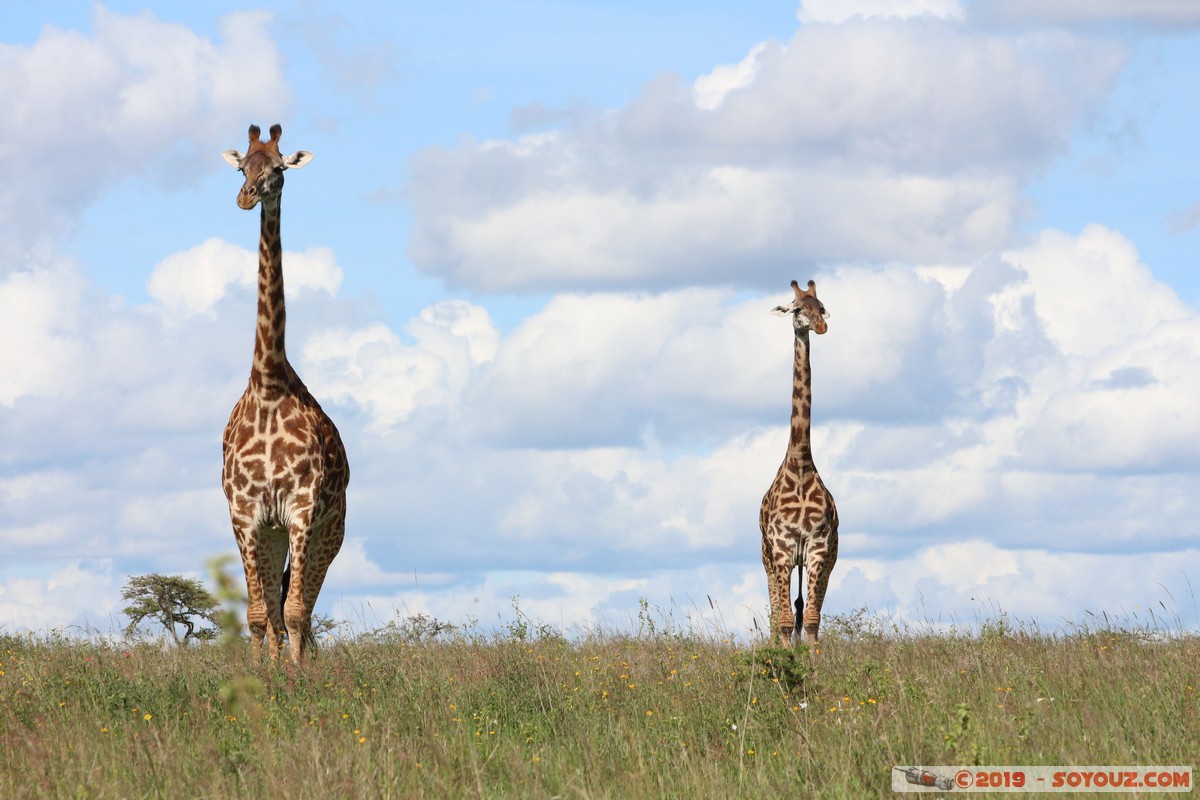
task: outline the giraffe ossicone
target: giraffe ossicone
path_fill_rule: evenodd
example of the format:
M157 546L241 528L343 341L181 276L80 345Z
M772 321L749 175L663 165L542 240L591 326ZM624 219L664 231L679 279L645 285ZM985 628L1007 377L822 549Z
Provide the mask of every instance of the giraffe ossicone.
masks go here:
M327 571L344 539L349 466L338 430L293 369L286 356L282 250L280 234L280 204L285 170L304 167L313 155L303 150L286 157L279 152L281 125L272 125L268 142L260 141L260 128L250 125L247 153L231 150L221 153L225 160L246 176L236 202L245 211L261 206L256 334L248 386L232 410L223 438L222 484L245 573L248 595L247 621L256 651L265 646L273 659L281 653L286 632L292 662L301 663L313 644L312 612Z
M821 611L830 575L836 562L838 549L838 514L833 498L824 484L813 462L811 446L811 367L809 355L809 330L823 335L827 330L828 313L817 296L815 282L810 280L805 290L794 280L790 283L796 297L791 303L774 307L772 314L792 317L795 342L791 420L788 449L774 480L764 496L760 509L760 528L762 535L762 559L768 582L771 637L777 643L791 642L798 617L808 643L818 642ZM793 616L791 598L791 575L798 567L802 570Z

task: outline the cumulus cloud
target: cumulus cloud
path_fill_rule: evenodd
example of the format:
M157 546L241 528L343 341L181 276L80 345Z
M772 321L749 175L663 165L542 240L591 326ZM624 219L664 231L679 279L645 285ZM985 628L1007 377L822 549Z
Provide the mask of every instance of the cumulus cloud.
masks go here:
M347 549L325 602L414 609L418 573L422 608L450 618L496 616L512 594L537 594L529 608L547 619L597 619L642 595L702 605L696 586L747 627L766 605L757 563L757 506L785 449L791 385L792 330L768 310L789 295L783 290L747 296L724 288L557 296L510 332L501 335L485 307L460 301L431 304L398 331L383 323L320 325L291 339L300 372L340 425L354 468ZM843 515L843 555L831 595L834 611L869 601L885 608L960 614L984 588L1010 612L1034 608L1014 587L1042 560L1071 566L1067 580L1040 584L1043 611L1093 602L1081 565L1110 553L1180 553L1189 548L1200 506L1192 487L1200 436L1182 399L1200 390L1197 316L1147 273L1128 241L1109 229L1090 227L1076 234L1048 231L1024 246L960 270L848 267L813 274L831 316L829 334L813 338L815 453ZM45 398L27 387L0 419L3 463L14 465L0 482L1 540L17 560L108 553L128 572L195 570L196 544L215 552L233 549L217 481L220 428L243 383L249 345L236 322L254 290L220 269L199 313L186 313L187 271L162 268L154 285L172 287L142 310L79 292L67 295L75 380ZM321 306L330 319L348 319L345 299L322 293ZM5 581L13 606L37 587ZM18 272L6 286L38 286ZM202 248L177 262L203 265ZM20 294L13 308L37 306Z
M106 559L99 561L74 561L44 576L17 575L0 573L0 630L11 632L42 632L52 629L62 629L69 625L89 625L99 633L110 633L116 626L111 624L120 610L118 580L113 574L113 561Z
M963 9L957 0L802 0L796 16L803 23L839 23L855 17L871 18L876 17L904 18L926 16L945 18L962 18Z
M955 289L906 269L842 269L818 281L818 290L832 314L829 334L813 338L815 431L822 466L837 476L859 530L942 538L960 529L986 531L998 541L1038 542L1057 494L1079 519L1062 526L1060 546L1081 547L1109 536L1126 547L1130 532L1110 520L1140 515L1139 493L1149 492L1176 509L1184 531L1188 529L1175 478L1134 484L1117 474L1122 467L1167 475L1193 468L1200 453L1184 408L1200 372L1200 350L1193 345L1197 316L1148 275L1125 239L1107 229L1089 228L1076 236L1050 231L1027 248L978 265ZM663 530L683 541L715 543L736 517L751 520L787 434L769 426L787 421L791 333L766 313L767 298L735 302L717 290L687 290L654 296L600 295L559 297L512 333L465 396L464 421L507 447L567 448L561 455L528 464L530 486L508 505L504 527L525 531L577 524L596 531L600 507L617 522L605 542L622 542L621 530L658 514ZM694 502L675 528L664 520L675 480L695 496L718 499L728 486L739 494L738 512L707 519ZM712 438L724 442L699 464L736 463L738 475L758 475L759 481L703 480L687 456L673 460L666 454ZM733 448L734 430L774 430L775 449L758 436ZM1155 546L1166 546L1185 535L1155 532ZM1075 269L1090 277L1083 285L1059 277ZM1066 330L1096 331L1091 337L1061 334Z
M500 336L485 308L460 301L444 301L423 310L406 328L416 342L409 346L392 329L381 323L355 330L325 329L309 339L304 348L304 373L319 382L330 400L356 405L370 414L375 429L387 429L409 419L417 409L455 404L477 366L493 358Z
M1089 225L1076 237L1055 230L1040 233L1030 247L1007 252L1004 258L1023 269L1030 278L1020 291L1032 299L1041 325L1047 336L1062 353L1072 356L1094 356L1119 343L1148 334L1160 323L1184 320L1195 315L1170 287L1154 278L1148 267L1140 262L1133 244L1119 233L1099 225Z
M901 557L885 559L842 557L834 571L824 609L827 631L834 615L847 615L864 606L885 621L913 631L975 630L1003 613L1014 626L1037 625L1044 630L1068 629L1085 630L1117 624L1139 625L1163 630L1197 623L1186 576L1200 568L1200 553L1193 548L1144 555L1138 575L1114 575L1107 556L1084 553L1060 553L1037 548L1004 549L977 538L950 544L916 548ZM528 621L572 633L595 631L637 632L646 621L633 616L641 598L649 599L647 613L658 626L740 638L763 634L767 628L766 580L758 564L713 564L685 569L628 568L621 574L587 572L498 571L458 576L411 576L412 588L389 592L348 592L339 596L334 615L369 628L420 613L459 624L473 619L481 626L502 628L516 617L515 602Z
M697 77L693 83L694 103L699 108L711 111L719 107L726 96L732 91L751 85L758 70L758 58L766 49L766 43L759 43L752 48L747 56L737 64L715 66L711 72Z
M1022 207L1021 184L1065 148L1081 117L1099 102L1124 62L1117 45L1070 36L1016 37L983 34L966 25L929 17L855 19L840 25L802 26L787 44L761 43L738 64L718 67L689 84L669 74L653 79L627 107L583 118L555 131L423 151L413 161L414 230L409 252L420 269L484 291L573 287L595 289L731 283L763 288L784 264L862 261L968 264L1007 242Z
M1086 364L1074 364L1072 383L1052 389L1035 423L1022 436L1031 463L1075 470L1175 470L1200 468L1200 453L1193 443L1200 439L1200 425L1192 401L1200 390L1200 320L1194 316L1186 321L1163 321L1149 333L1121 344Z
M133 177L178 182L204 172L197 166L221 147L220 135L243 125L250 114L279 116L291 97L282 77L282 58L268 34L269 14L247 11L222 18L220 41L213 41L177 24L162 21L149 12L126 16L96 5L89 34L47 26L31 45L9 45L0 50L0 98L9 121L0 134L0 270L21 264L32 245L53 241L72 228L79 213L116 181Z
M626 444L638 439L646 425L674 428L697 419L697 413L722 408L731 411L762 387L769 371L768 356L761 347L764 330L774 321L760 301L729 308L730 292L694 289L651 296L620 294L560 295L502 340L495 359L469 388L472 427L491 442L554 447L576 447L591 444ZM773 352L786 358L788 332L781 329Z
M68 268L13 272L0 279L0 340L9 344L0 349L0 406L10 407L22 396L47 397L69 391L77 385L76 379L87 348L78 336L79 317L63 311L81 306L80 296L86 291L83 281Z
M1175 31L1200 27L1200 7L1189 0L1095 0L1085 3L1072 2L1072 0L977 0L970 7L970 16L986 22L1043 26L1048 24L1071 26L1105 24L1137 25Z
M233 287L252 290L257 287L258 253L213 237L194 248L170 255L154 267L147 286L148 293L176 318L210 311ZM302 252L285 251L285 292L288 299L294 299L302 290L315 289L334 295L339 291L343 275L330 248L314 247Z
M745 632L765 619L766 594L758 558L757 506L786 448L793 332L767 309L790 296L787 280L815 278L831 317L829 334L813 338L814 452L842 513L843 553L828 601L833 614L866 603L908 619L960 620L981 602L1051 620L1082 608L1111 608L1113 594L1147 603L1159 582L1180 597L1180 570L1195 570L1197 418L1184 401L1200 391L1200 323L1195 312L1152 276L1127 238L1109 228L1043 232L1011 245L1026 182L1067 146L1075 127L1103 97L1123 62L1118 46L1062 32L1021 36L982 31L958 4L933 0L804 3L799 31L785 44L766 42L692 80L660 75L626 108L562 115L558 130L423 152L415 159L413 254L423 270L483 291L552 290L544 305L502 333L484 300L435 302L399 325L371 317L357 300L340 297L342 270L330 249L288 252L289 350L300 373L340 426L353 466L347 543L322 602L351 619L359 608L422 610L453 620L507 617L514 593L530 615L550 622L605 619L644 596ZM32 143L23 124L0 147L33 159L0 161L0 213L29 232L4 240L21 254L0 283L0 358L0 543L11 564L0 576L0 624L54 626L114 607L119 573L195 571L197 550L234 548L218 483L220 430L247 377L255 254L215 238L160 260L146 284L152 301L137 307L88 283L80 266L31 257L33 240L61 230L118 176L156 177L180 161L228 145L214 135L288 101L262 15L229 18L218 43L145 15L126 17L99 9L90 35L48 29L35 44L0 53L0 98L66 133ZM1093 576L1135 552L1144 571L1099 585ZM34 198L31 167L63 151L44 176L49 194ZM87 110L106 123L76 130L68 123ZM57 574L34 568L52 558L70 566Z
M1005 549L983 540L971 539L955 543L931 546L894 560L841 559L831 581L830 595L873 596L880 601L871 606L877 611L887 611L900 621L943 629L952 626L967 630L1004 612L1015 622L1034 621L1050 629L1060 626L1090 628L1101 626L1102 611L1122 623L1161 628L1195 624L1197 614L1188 597L1187 575L1200 567L1200 553L1188 546L1176 551L1140 555L1136 576L1111 569L1105 556L1087 553L1060 553L1037 548Z

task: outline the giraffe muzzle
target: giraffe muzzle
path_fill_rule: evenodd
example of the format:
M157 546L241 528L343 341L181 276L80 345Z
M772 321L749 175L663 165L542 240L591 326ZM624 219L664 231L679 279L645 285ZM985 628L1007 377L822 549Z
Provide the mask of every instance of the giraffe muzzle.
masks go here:
M244 187L239 193L237 199L237 205L244 210L251 210L256 206L260 199L258 191L253 187Z

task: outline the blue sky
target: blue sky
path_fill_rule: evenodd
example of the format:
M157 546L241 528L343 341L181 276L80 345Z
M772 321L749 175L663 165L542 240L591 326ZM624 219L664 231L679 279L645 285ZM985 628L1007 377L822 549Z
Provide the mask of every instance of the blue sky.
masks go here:
M220 431L245 382L250 354L257 217L235 208L238 179L218 154L244 145L247 125L283 124L283 150L312 150L314 162L289 176L283 204L291 361L341 429L352 464L348 539L321 596L321 611L365 624L420 610L451 620L505 616L514 593L530 614L566 627L628 617L640 596L685 615L717 604L727 627L744 633L766 614L756 509L786 447L791 331L766 312L789 295L788 281L814 279L832 318L814 348L814 455L842 515L842 548L825 609L838 614L863 606L899 619L968 624L998 609L1052 626L1093 613L1145 614L1150 607L1190 626L1197 622L1200 419L1190 403L1200 389L1200 118L1191 99L1200 70L1200 12L1186 0L1077 4L1061 0L811 0L794 3L241 4L11 3L0 9L0 99L9 110L0 148L0 494L0 628L36 630L117 621L124 578L148 571L202 575L204 559L234 548L218 480Z

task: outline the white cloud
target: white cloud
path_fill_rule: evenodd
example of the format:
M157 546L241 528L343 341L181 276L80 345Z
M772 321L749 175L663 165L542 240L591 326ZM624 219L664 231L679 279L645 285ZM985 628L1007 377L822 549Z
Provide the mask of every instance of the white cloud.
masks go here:
M1005 612L1015 625L1035 621L1045 630L1062 626L1101 627L1104 612L1117 624L1141 625L1161 630L1196 624L1196 613L1188 598L1187 575L1200 568L1200 553L1192 549L1140 554L1137 575L1116 568L1112 556L1075 552L1055 552L1037 548L1009 550L978 540L966 540L923 549L907 557L884 561L841 558L831 583L827 602L847 592L889 600L872 606L876 612L889 612L898 621L944 628L951 625L968 630ZM847 599L833 601L844 607L854 601Z
M749 86L753 81L757 68L758 57L763 53L766 47L763 42L753 46L745 58L737 64L716 66L709 73L697 77L693 83L696 107L708 110L716 109L730 92Z
M1041 548L1005 549L974 538L912 550L903 556L881 560L842 556L834 571L824 608L825 631L830 630L833 615L845 615L863 606L884 620L917 631L956 629L969 632L1006 614L1008 623L1020 629L1032 623L1044 630L1095 628L1123 624L1165 630L1196 625L1195 607L1190 603L1187 576L1200 569L1200 552L1190 549L1141 555L1138 575L1122 573L1113 562L1119 556L1049 551ZM767 627L766 579L758 563L722 563L684 569L626 568L619 573L523 571L498 571L430 580L418 576L421 587L389 594L348 594L338 597L334 617L358 622L364 628L378 627L396 615L401 619L420 613L457 625L473 620L482 628L505 630L517 619L512 599L531 625L547 624L568 634L593 631L645 632L646 620L638 617L639 598L647 599L646 615L657 627L742 638L764 635Z
M814 169L720 167L702 171L647 198L626 186L596 193L582 186L531 195L476 218L446 220L434 252L427 241L414 247L416 258L453 261L452 279L487 291L563 285L593 288L731 283L762 285L795 253L805 254L803 261L871 259L917 260L931 254L964 261L1002 242L1009 232L1017 204L1016 184L1007 177L956 180L921 176L850 175Z
M147 286L147 292L175 317L209 312L233 287L254 291L257 285L258 253L216 238L211 238L191 249L170 255L154 267ZM314 247L302 252L285 251L283 257L285 268L285 291L287 299L294 299L302 290L315 289L337 295L344 274L337 264L332 250L326 247Z
M1176 31L1182 29L1200 27L1200 6L1190 0L1091 0L1082 3L1071 0L976 0L970 7L970 16L989 22L1018 23L1041 26L1046 25L1137 24Z
M9 274L0 283L0 334L16 346L0 349L0 405L12 408L24 398L56 398L68 405L85 395L87 402L60 423L61 432L99 414L107 415L106 427L118 423L121 416L140 407L148 413L128 419L137 428L151 427L179 418L209 399L206 381L214 362L220 362L234 352L229 346L230 327L216 324L216 318L193 319L189 327L172 324L162 328L162 315L149 308L135 308L87 283L74 265L64 262ZM201 339L214 350L197 347L191 336ZM170 299L183 303L182 289ZM160 403L142 406L148 399L156 397ZM24 413L38 413L39 409L28 406ZM169 282L158 281L157 288L169 287Z
M141 558L163 553L177 557L181 549L215 555L231 543L232 536L227 508L218 483L214 480L211 486L181 488L163 487L147 497L129 496L123 498L115 526L121 537L112 555Z
M409 419L421 407L443 407L456 402L476 366L491 359L496 350L499 334L485 309L460 301L445 301L425 309L407 327L416 344L405 344L399 335L381 322L358 330L326 329L312 336L304 345L303 370L329 401L355 405L371 414L373 429L388 429Z
M1032 463L1076 470L1168 470L1200 468L1200 418L1195 412L1194 399L1200 391L1200 319L1193 315L1186 321L1164 321L1147 333L1113 348L1088 364L1077 366L1070 382L1053 390L1033 425L1022 436Z
M23 263L32 244L51 243L74 225L77 215L116 181L140 177L161 180L175 186L202 173L230 129L242 127L251 114L281 115L291 99L282 77L282 57L268 35L270 16L261 12L236 13L221 19L222 42L215 42L148 12L125 16L96 5L90 35L46 26L33 45L6 45L0 65L0 97L8 122L0 133L0 262L6 270Z
M113 561L107 559L97 562L75 561L43 577L21 577L0 573L0 629L12 632L42 632L52 629L62 629L70 625L87 625L101 633L110 633L115 626L111 625L122 607L118 600L119 592L116 578L112 575Z
M412 586L419 578L412 572L390 572L382 568L368 556L366 548L368 540L361 537L351 537L346 539L327 575L323 590L326 595L347 593L360 594L366 589L378 589L387 587Z
M767 285L782 264L860 261L967 264L1005 244L1023 207L1021 184L1065 149L1082 117L1097 105L1123 64L1124 53L1115 44L1064 35L1037 37L988 36L955 22L892 19L851 26L802 26L788 44L762 43L736 66L718 68L688 85L667 74L654 80L626 107L547 133L422 152L414 161L412 259L424 270L485 291L568 287L617 288L707 284Z
M496 357L469 387L467 398L472 428L492 441L558 447L632 442L653 428L672 438L681 430L692 431L717 408L735 417L784 403L779 391L768 393L768 389L790 386L790 328L768 313L772 303L762 298L733 303L730 291L691 289L654 295L614 294L558 295L501 341Z
M987 35L960 21L957 4L842 4L807 3L808 21L788 44L766 43L692 81L663 76L626 107L602 115L572 114L560 131L423 153L416 161L414 251L426 270L487 291L604 287L606 292L557 294L503 335L483 303L437 302L398 325L364 316L360 302L339 297L343 272L330 249L287 253L291 345L300 372L337 421L352 455L350 535L321 602L347 609L360 602L426 610L448 619L507 617L513 593L531 615L551 622L604 619L643 595L692 608L708 593L741 630L762 619L767 597L758 559L757 507L786 445L792 332L767 309L788 297L787 280L813 277L832 316L829 335L813 338L816 458L843 514L843 555L829 600L832 613L868 601L902 615L960 616L984 596L1013 612L1050 617L1156 591L1145 576L1176 589L1179 569L1194 570L1200 425L1185 401L1200 390L1198 315L1152 276L1116 230L1047 231L1014 248L1010 242L1026 182L1061 150L1110 86L1124 55L1115 45L1064 35ZM161 260L148 281L153 302L138 308L91 285L70 265L27 266L0 280L0 337L19 344L0 353L0 543L12 562L0 584L0 620L58 625L115 605L119 573L195 570L198 548L233 549L218 482L220 429L246 378L255 253L213 239ZM219 44L146 16L124 17L101 10L90 36L48 30L36 44L9 52L20 65L60 65L36 74L38 96L0 80L0 98L67 125L76 111L108 121L72 141L33 142L30 165L65 147L79 169L47 172L51 200L0 191L16 222L42 234L67 220L118 176L156 177L226 145L227 128L287 103L264 16L229 19ZM48 558L64 564L97 552L112 556L112 564L39 573ZM1146 574L1096 585L1134 552ZM0 160L0 177L31 178L14 162ZM178 78L182 100L154 100ZM32 144L14 132L0 149Z
M70 391L78 385L78 376L87 347L78 335L79 317L76 311L82 304L81 297L85 290L84 284L69 268L14 272L0 279L0 341L7 343L0 351L0 406L12 407L18 398L25 396L41 397L54 396Z
M302 373L334 416L352 453L350 536L322 604L416 604L407 576L420 574L421 608L453 621L507 612L510 594L531 595L528 610L549 621L597 619L644 594L660 602L709 592L740 626L749 626L766 602L757 573L757 506L784 452L791 376L792 330L768 310L791 292L782 279L778 291L752 296L716 289L558 296L503 336L484 307L459 301L431 305L398 332L381 322L313 330L292 340ZM862 600L911 611L922 599L939 614L962 613L981 587L1011 612L1051 614L1103 601L1082 582L1019 583L1039 564L1100 564L1127 552L1179 553L1191 545L1200 508L1193 486L1200 434L1183 400L1199 391L1198 317L1147 274L1128 241L1109 229L1089 228L1075 235L1049 231L946 282L909 267L847 267L811 275L831 315L829 334L813 338L815 449L818 464L842 511L844 542L830 608L848 610ZM5 524L0 539L21 564L107 552L129 574L196 569L196 542L216 553L233 548L217 483L220 429L243 383L248 344L233 322L242 309L210 298L251 290L220 271L201 313L186 314L188 271L162 268L158 304L185 309L175 316L92 298L85 286L69 295L78 389L29 403L23 394L0 420L6 470L0 489ZM319 305L330 320L351 320L354 303L322 293ZM38 586L7 583L9 613L21 614ZM9 284L43 286L63 277L18 273ZM38 307L22 294L17 309ZM69 619L59 608L44 619Z
M409 582L418 581L418 586L391 594L350 594L340 597L335 607L335 616L360 624L365 629L377 628L394 619L401 623L409 617L423 614L443 622L461 625L473 621L483 630L510 630L510 626L524 624L528 626L527 635L537 636L542 625L549 625L554 630L572 633L596 630L604 620L603 607L617 598L634 598L645 593L652 581L578 572L564 573L525 571L494 571L484 575L439 576L430 582L426 576L409 575ZM630 626L621 625L620 630L629 632Z
M958 0L802 0L796 16L803 23L840 23L856 17L867 18L903 18L927 16L941 18L959 19L965 15Z
M1169 286L1157 280L1146 266L1139 262L1133 243L1115 231L1093 223L1075 237L1056 230L1042 232L1029 247L1004 253L1005 260L1023 268L1030 278L1021 291L1033 300L1039 322L1048 337L1064 355L1095 356L1113 346L1150 333L1159 323L1184 320L1194 315Z

